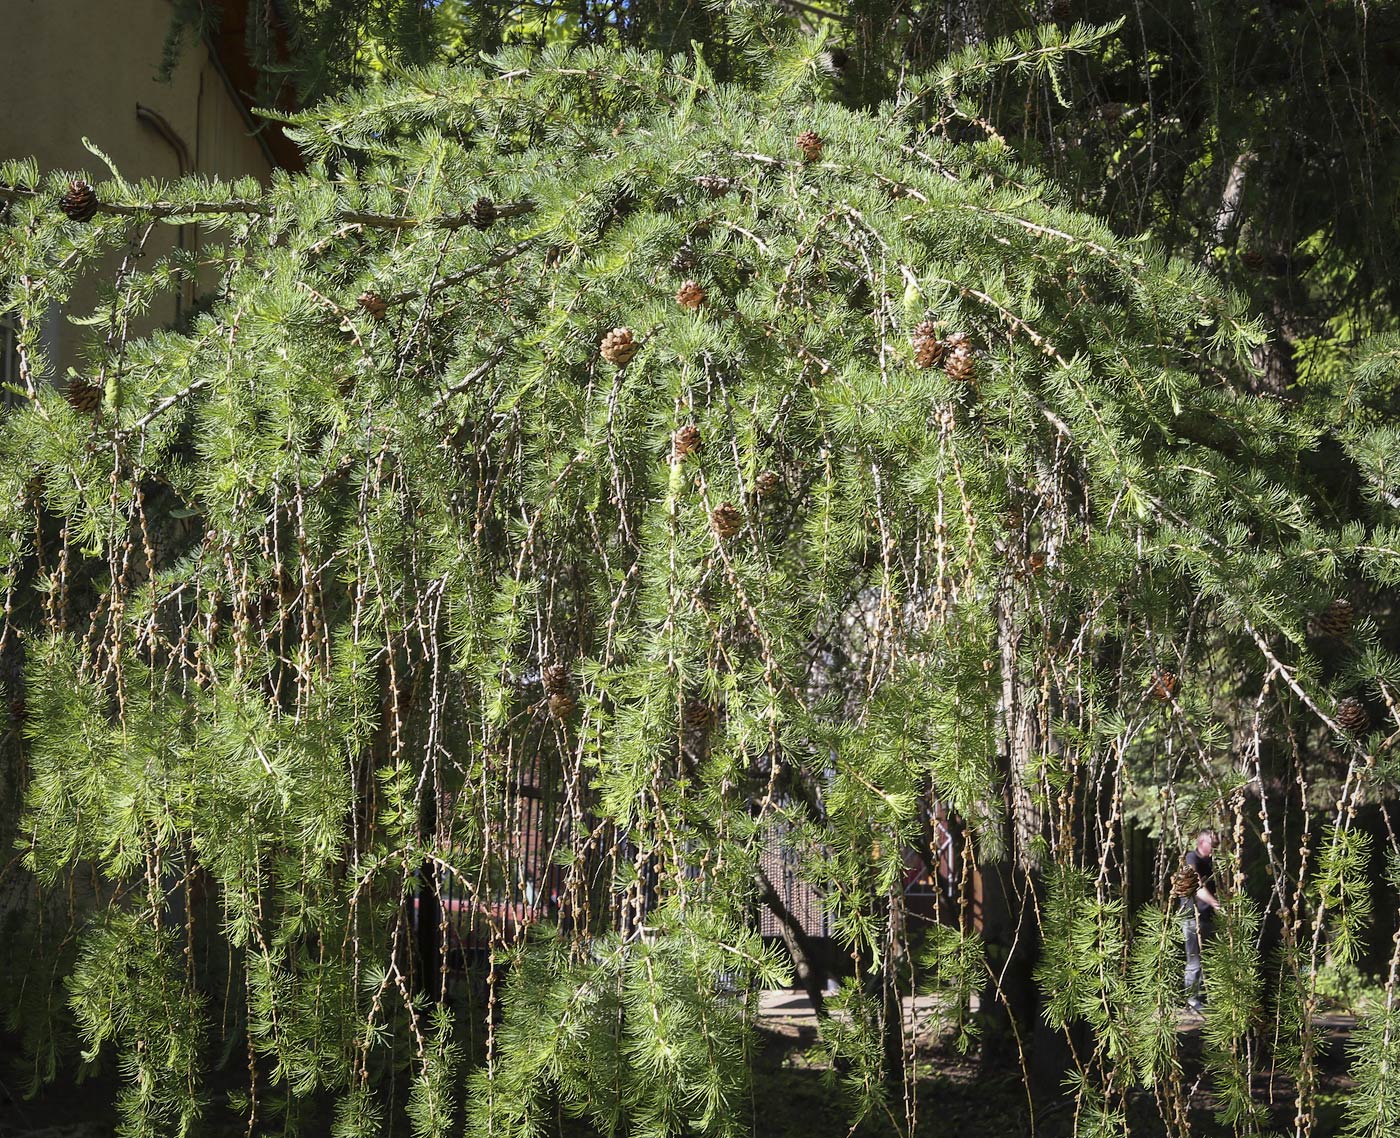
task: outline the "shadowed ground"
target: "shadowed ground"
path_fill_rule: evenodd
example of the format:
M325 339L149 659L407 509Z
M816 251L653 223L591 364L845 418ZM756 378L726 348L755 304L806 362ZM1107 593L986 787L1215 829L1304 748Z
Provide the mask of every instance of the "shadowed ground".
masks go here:
M755 1138L889 1138L908 1133L908 1119L878 1114L852 1130L849 1107L838 1081L816 1048L818 1023L805 993L773 990L760 995L759 1042L749 1122ZM915 1034L919 1090L913 1128L916 1135L952 1134L956 1138L1005 1138L1033 1133L1020 1070L982 1071L975 1052L961 1056L930 1025L938 1005L930 996L904 1002L907 1029L919 1025ZM120 1088L110 1068L78 1085L63 1077L30 1100L23 1099L11 1070L13 1055L0 1035L0 1138L111 1138L117 1120L112 1105ZM1349 1081L1346 1075L1346 1044L1356 1019L1347 1015L1325 1015L1318 1019L1325 1041L1320 1063L1319 1115L1313 1138L1338 1134ZM1200 1074L1200 1019L1184 1012L1178 1019L1183 1066L1190 1081L1193 1133L1203 1136L1230 1133L1213 1121L1212 1091ZM1292 1130L1294 1084L1289 1072L1257 1077L1253 1089L1255 1102L1267 1108L1271 1127ZM1036 1104L1034 1134L1039 1138L1064 1138L1074 1132L1073 1104L1066 1100ZM1132 1135L1152 1138L1163 1133L1152 1094L1140 1089L1131 1104ZM245 1132L222 1110L213 1110L209 1138L232 1138ZM581 1138L587 1132L575 1124L564 1123L566 1138ZM392 1138L409 1138L402 1126Z

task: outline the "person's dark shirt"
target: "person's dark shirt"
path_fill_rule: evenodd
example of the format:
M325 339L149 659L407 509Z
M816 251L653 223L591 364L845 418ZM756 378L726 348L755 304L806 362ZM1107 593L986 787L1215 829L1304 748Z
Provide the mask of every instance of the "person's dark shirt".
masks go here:
M1199 879L1198 889L1203 888L1215 896L1217 889L1212 856L1204 856L1194 849L1185 856L1185 864L1195 869ZM1193 905L1198 915L1212 915L1213 911L1210 905L1193 894L1191 898L1182 898L1181 911L1188 915Z

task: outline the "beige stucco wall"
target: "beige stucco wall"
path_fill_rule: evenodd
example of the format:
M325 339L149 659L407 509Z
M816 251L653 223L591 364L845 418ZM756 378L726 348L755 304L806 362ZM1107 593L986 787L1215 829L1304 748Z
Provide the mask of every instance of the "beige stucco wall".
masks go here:
M169 0L0 0L0 157L34 156L42 169L85 170L96 180L108 177L103 164L83 147L84 135L111 157L125 178L175 178L181 171L176 149L136 113L138 103L160 114L184 142L192 170L228 178L252 175L265 181L272 168L205 43L187 43L171 83L155 80L171 15ZM56 321L51 339L59 376L77 360L77 340L84 330ZM169 249L178 236L174 227L163 227L150 244L148 260ZM87 288L75 294L67 310L78 313L92 310L96 294ZM175 300L151 315L158 324L175 318ZM199 239L195 228L189 225L182 236L190 245Z

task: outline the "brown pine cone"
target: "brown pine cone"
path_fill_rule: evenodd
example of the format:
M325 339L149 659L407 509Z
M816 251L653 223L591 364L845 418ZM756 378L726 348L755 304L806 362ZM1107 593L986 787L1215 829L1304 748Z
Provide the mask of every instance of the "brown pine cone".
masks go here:
M1171 897L1179 899L1193 897L1200 887L1200 879L1197 870L1189 865L1183 865L1172 877Z
M1360 734L1370 727L1370 715L1364 703L1356 697L1345 697L1336 704L1335 719L1342 729L1353 734Z
M1352 632L1355 621L1355 609L1352 603L1344 598L1334 598L1315 619L1315 625L1319 635L1339 639L1348 637Z
M780 489L782 484L780 476L772 470L766 470L757 475L754 486L756 495L761 498L765 498L774 494Z
M702 439L698 428L692 424L687 424L677 429L672 436L672 461L680 461L700 447Z
M576 709L576 703L573 697L567 691L551 693L548 698L548 706L549 712L554 718L562 720L567 718Z
M102 400L102 386L73 375L68 381L64 390L64 397L73 409L81 414L93 414L100 408Z
M497 208L493 200L483 195L475 201L468 211L468 219L471 225L479 230L484 230L492 226L499 216Z
M570 689L570 672L567 665L560 663L551 663L542 668L541 677L545 691L551 695L567 693Z
M725 502L711 512L710 518L713 530L720 539L726 540L738 534L742 528L744 519L742 514L731 502Z
M388 307L387 301L379 294L371 291L367 291L359 295L357 304L376 321L381 320L385 317Z
M71 220L81 223L91 220L98 211L98 198L92 186L84 181L73 180L59 202L60 209Z
M696 733L701 733L712 727L717 718L716 709L708 702L698 698L694 698L687 701L684 710L684 724L690 730Z
M618 367L625 367L636 355L640 346L635 340L632 330L626 327L616 327L607 333L600 342L599 349L601 354L606 361Z
M695 180L697 186L711 197L719 197L729 192L733 187L733 181L726 177L714 174L699 175Z
M929 368L935 366L943 359L946 346L939 338L936 322L929 320L923 320L915 327L910 336L910 344L914 348L916 365L921 368Z
M815 162L821 158L824 146L824 140L815 132L811 130L805 130L798 135L796 141L798 147L802 153L803 161L807 163Z
M1050 15L1053 22L1060 24L1065 24L1072 21L1072 7L1069 0L1054 0L1050 7Z
M670 270L679 275L687 275L699 265L699 259L694 248L687 242L680 247L674 255L670 263Z
M976 370L976 356L969 336L965 333L955 333L948 338L945 346L944 365L945 371L949 378L958 383L966 383L974 379Z
M1243 267L1253 272L1263 271L1268 261L1264 254L1256 250L1247 250L1239 254L1239 260Z
M676 295L676 302L685 309L696 309L706 301L706 294L702 287L694 279L687 279L680 287Z
M1179 680L1175 673L1168 671L1158 671L1154 677L1147 692L1151 698L1159 702L1167 702L1175 696L1179 686Z

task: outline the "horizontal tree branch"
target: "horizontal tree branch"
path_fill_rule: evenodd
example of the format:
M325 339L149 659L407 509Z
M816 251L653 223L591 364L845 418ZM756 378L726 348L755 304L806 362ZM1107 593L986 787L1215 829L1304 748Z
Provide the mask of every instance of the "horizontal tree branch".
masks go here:
M274 210L270 204L256 200L234 199L223 202L205 201L183 203L159 201L131 205L97 201L97 213L157 220L205 215L231 214L258 217L270 216ZM474 226L472 212L429 217L418 217L347 210L341 210L332 215L337 222L377 229L398 230L421 228L450 230ZM521 201L495 204L495 216L500 219L524 215L535 211L535 202ZM0 200L21 201L43 197L39 190L20 186L0 186Z

